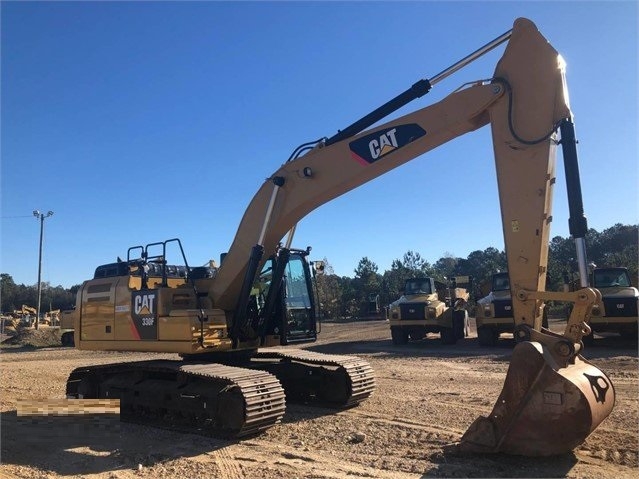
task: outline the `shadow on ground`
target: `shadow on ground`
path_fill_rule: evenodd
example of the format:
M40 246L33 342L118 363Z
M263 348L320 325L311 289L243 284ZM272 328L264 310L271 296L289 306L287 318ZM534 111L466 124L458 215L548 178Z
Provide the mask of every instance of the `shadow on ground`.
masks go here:
M315 344L305 348L313 351L328 354L373 354L380 357L395 357L399 358L410 357L437 358L448 357L489 357L496 361L509 361L515 341L502 340L493 348L479 347L476 341L472 339L461 340L455 345L443 345L438 338L429 338L417 341L412 341L405 345L394 345L390 339L344 341L321 344Z
M373 354L388 357L422 357L426 358L457 357L478 357L489 358L496 361L510 361L515 342L511 334L502 334L494 346L481 346L477 338L474 334L457 342L453 345L444 345L441 341L438 334L429 333L426 338L416 341L411 340L407 345L394 345L390 338L390 330L386 338L385 331L387 327L384 321L373 322L343 323L344 329L358 328L362 330L362 338L342 340L335 337L330 343L321 341L317 344L309 345L306 349L329 354ZM597 334L592 344L586 345L582 355L588 359L604 359L625 356L636 357L638 353L638 340L633 338L625 338L615 334L604 334ZM374 328L380 333L378 337L365 336L368 328ZM340 324L333 323L329 335L340 328Z
M517 456L502 454L471 454L460 452L456 446L446 447L442 452L432 454L429 459L435 466L423 474L422 478L435 477L467 477L552 478L565 477L578 462L577 457L572 453L540 458Z
M89 414L70 416L18 416L15 411L0 413L2 455L2 463L29 466L52 471L60 475L73 476L120 470L137 470L139 466L150 467L158 463L186 457L192 457L211 452L251 437L234 440L227 440L121 422L119 414ZM282 420L283 424L314 419L323 416L335 414L335 409L320 407L309 407L305 404L287 403L287 410ZM140 442L140 435L146 438Z
M2 463L29 466L51 471L61 475L74 476L118 470L137 470L139 466L150 467L157 463L182 457L191 457L227 446L233 442L206 437L168 431L120 422L118 414L88 414L80 416L17 416L16 411L2 412L0 418L1 424ZM145 441L140 441L139 429L145 430ZM131 433L132 428L139 428L136 434Z

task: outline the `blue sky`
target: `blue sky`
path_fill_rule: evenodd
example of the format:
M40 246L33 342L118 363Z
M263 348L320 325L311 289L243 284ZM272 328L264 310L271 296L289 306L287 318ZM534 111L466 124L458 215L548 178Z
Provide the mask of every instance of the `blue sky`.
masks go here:
M637 2L552 2L130 2L1 2L1 131L2 271L11 274L17 283L37 283L39 223L31 214L34 209L55 211L45 222L42 280L69 287L91 277L96 266L126 256L128 247L180 237L191 265L203 264L228 249L247 205L266 177L270 176L299 144L336 133L423 78L430 78L511 27L515 17L529 17L568 62L567 76L578 138L584 204L590 227L600 231L616 223L637 224ZM294 245L313 246L313 259L327 258L337 274L350 276L364 255L384 270L410 249L432 262L447 254L464 257L474 250L503 246L489 128L484 128L447 144L315 210L298 225ZM503 47L435 86L430 93L397 113L405 113L437 101L467 81L490 77ZM567 236L567 202L560 154L551 236ZM418 197L427 206L417 211L407 206Z

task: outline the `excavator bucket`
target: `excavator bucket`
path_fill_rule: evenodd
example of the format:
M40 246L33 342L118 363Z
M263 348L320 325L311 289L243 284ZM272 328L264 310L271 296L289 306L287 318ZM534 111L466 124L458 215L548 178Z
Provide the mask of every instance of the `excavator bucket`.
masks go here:
M615 401L614 389L610 380L603 372L578 355L567 365L558 363L547 347L538 342L520 342L514 349L503 389L490 415L476 419L462 437L460 447L463 451L480 453L495 452L528 456L546 456L567 453L582 443L585 439L610 413Z

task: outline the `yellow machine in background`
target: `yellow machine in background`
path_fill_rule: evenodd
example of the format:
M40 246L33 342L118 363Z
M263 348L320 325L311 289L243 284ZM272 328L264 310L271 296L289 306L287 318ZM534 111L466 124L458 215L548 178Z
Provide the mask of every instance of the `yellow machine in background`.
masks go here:
M19 328L30 328L33 324L37 315L37 311L36 308L30 307L24 304L23 304L20 309L14 310L7 315L1 318L0 331L4 334L13 335L17 333Z
M437 283L433 278L413 278L406 281L403 295L388 307L388 316L393 344L399 345L407 344L409 339L414 340L419 340L425 337L427 333L439 333L443 344L454 344L459 340L468 336L469 328L469 320L466 306L470 297L472 286L470 276L451 278L450 284Z
M584 337L584 342L592 344L594 337L594 333L615 332L623 337L636 340L639 334L638 330L639 318L638 312L639 300L639 291L633 284L627 268L614 266L610 267L597 267L591 263L590 274L591 285L601 293L601 298L593 308L589 324L592 329L591 333ZM564 286L569 290L575 290L576 282Z
M513 333L514 328L516 323L513 316L512 301L509 276L507 272L500 272L492 275L491 281L492 287L489 294L478 300L475 315L478 340L481 346L495 346L501 333ZM542 318L542 327L548 328L548 309L544 307Z
M58 310L51 310L46 313L44 317L44 323L53 326L59 326L61 310L57 309Z
M74 337L75 319L75 309L71 310L64 310L60 312L59 326L61 333L61 342L62 346L71 347L75 345Z
M19 325L19 320L12 315L0 316L0 334L13 335L17 334L17 329Z
M34 322L37 315L37 309L33 307L29 307L28 305L23 304L19 310L14 310L13 316L20 320L20 325L25 326L31 326Z
M285 407L284 398L310 400L341 407L355 405L372 393L375 379L367 362L351 356L322 355L305 350L266 348L314 341L317 335L311 275L307 258L309 251L290 248L295 225L315 208L445 143L485 125L491 125L505 246L511 285L516 344L501 395L490 415L476 420L460 440L463 450L531 455L563 454L581 443L612 411L616 395L608 377L581 356L582 338L590 332L588 322L600 293L588 287L584 274L580 291L560 293L544 291L557 145L562 144L570 209L570 233L575 240L581 273L586 268L585 235L588 227L583 212L574 130L561 57L528 19L518 19L512 29L429 80L420 80L403 93L330 138L301 145L261 186L246 210L231 247L217 270L190 268L178 239L129 248L127 260L98 267L93 278L83 284L77 294L75 341L79 349L179 353L185 361L156 360L84 367L73 370L66 385L68 397L120 398L122 418L196 432L240 436L258 432L280 421ZM382 124L377 123L476 58L507 41L507 46L491 78L459 88L439 102ZM563 335L541 329L545 300L574 302L574 306ZM172 251L181 262L167 260Z

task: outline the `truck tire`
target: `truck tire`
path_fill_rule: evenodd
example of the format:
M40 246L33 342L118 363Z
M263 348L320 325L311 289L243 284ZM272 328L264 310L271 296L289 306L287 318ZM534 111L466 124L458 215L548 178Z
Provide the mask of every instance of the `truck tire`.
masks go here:
M492 347L496 345L497 340L498 336L492 328L488 327L481 327L477 330L479 343L482 346Z
M454 345L457 341L457 336L456 336L454 328L450 328L442 327L440 330L440 334L442 343L446 345Z
M61 337L61 342L62 346L67 347L73 347L74 345L74 334L71 330L67 332L63 333Z
M392 341L394 345L404 345L408 343L408 332L402 328L395 326L391 326L391 335Z

